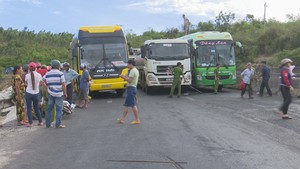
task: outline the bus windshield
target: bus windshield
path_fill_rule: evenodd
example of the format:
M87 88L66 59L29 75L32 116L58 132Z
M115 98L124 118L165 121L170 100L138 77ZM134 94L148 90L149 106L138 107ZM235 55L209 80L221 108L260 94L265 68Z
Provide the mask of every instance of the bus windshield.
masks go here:
M188 58L189 58L189 49L187 44L173 43L156 43L154 44L150 44L149 47L150 48L148 56L149 56L149 59L162 60L182 60Z
M127 66L127 58L126 47L124 43L108 43L106 44L89 44L83 45L81 46L82 56L81 63L86 65L91 68L95 68L104 67L106 68L111 67L123 67Z
M232 44L232 41L199 41L201 42L196 42L197 48L197 55L196 62L198 67L216 66L217 62L218 63L222 66L234 66L235 64L235 55Z

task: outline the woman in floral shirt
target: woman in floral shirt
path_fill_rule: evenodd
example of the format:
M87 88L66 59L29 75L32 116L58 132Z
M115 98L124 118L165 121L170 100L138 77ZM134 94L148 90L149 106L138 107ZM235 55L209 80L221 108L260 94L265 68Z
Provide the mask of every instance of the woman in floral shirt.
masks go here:
M20 66L15 66L13 72L12 82L13 94L13 101L15 102L16 106L16 110L18 125L24 125L27 123L23 122L25 113L25 105L24 101L25 93L25 86L23 81L21 77L22 69L22 67Z

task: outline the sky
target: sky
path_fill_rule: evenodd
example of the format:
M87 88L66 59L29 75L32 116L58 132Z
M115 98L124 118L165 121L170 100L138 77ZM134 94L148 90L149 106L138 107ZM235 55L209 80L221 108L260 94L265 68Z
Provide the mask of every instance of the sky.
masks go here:
M107 25L121 25L126 33L131 33L140 34L151 29L158 31L162 31L171 28L177 28L182 31L183 20L181 14L185 14L192 24L196 25L200 22L214 21L215 17L222 11L228 13L235 13L236 19L244 19L247 14L253 14L254 18L263 20L264 12L264 4L267 3L266 12L266 20L275 19L282 22L287 21L286 14L298 15L300 12L298 4L296 0L287 0L283 1L275 0L250 0L246 1L242 0L0 0L0 26L5 29L10 28L23 30L26 26L28 30L32 30L36 32L43 31L55 33L59 33L66 32L74 34L78 33L78 29L82 26Z

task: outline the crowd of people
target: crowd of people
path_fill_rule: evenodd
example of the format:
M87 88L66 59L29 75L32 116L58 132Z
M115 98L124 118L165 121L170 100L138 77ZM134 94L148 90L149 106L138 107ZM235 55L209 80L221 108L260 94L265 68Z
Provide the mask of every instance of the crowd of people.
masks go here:
M73 95L74 87L74 81L79 77L78 73L70 68L70 64L68 63L61 64L59 60L52 60L51 66L42 65L39 63L31 62L28 64L23 66L15 66L13 72L12 85L14 93L13 100L15 102L17 109L17 117L18 125L25 125L29 127L33 127L33 119L32 114L35 114L38 121L37 126L43 126L42 113L45 116L46 128L51 128L55 126L57 128L63 128L66 126L61 123L62 117L63 102L65 99L70 105L74 103ZM128 60L128 66L129 70L127 75L121 75L119 76L128 82L126 90L127 94L125 101L123 115L117 120L117 122L123 124L128 113L128 109L130 106L136 119L130 123L135 124L140 124L141 122L139 118L137 104L137 99L136 95L137 91L137 85L139 74L138 70L136 69L134 60ZM280 65L280 88L283 98L283 104L277 109L273 111L277 112L284 119L293 119L286 114L292 101L292 97L291 93L294 89L292 85L292 75L291 68L293 68L291 59L286 58L281 61ZM91 80L87 66L83 65L82 64L83 72L80 78L79 88L77 102L76 106L80 108L87 108L89 100L89 81ZM241 87L241 97L243 98L247 88L249 99L254 99L253 94L252 85L254 73L255 71L251 63L248 63L245 70L243 70L241 74L243 87ZM263 96L264 87L266 88L269 96L272 96L272 92L269 86L270 72L270 68L267 67L266 62L262 62L263 66L262 71L261 69L262 80L259 92L259 96ZM174 78L169 97L173 97L174 88L178 88L178 97L181 97L181 76L183 75L180 61L173 70ZM219 70L220 66L218 63L214 71L215 77L214 93L218 95L219 79Z
M292 78L293 74L292 69L296 66L292 65L293 61L288 58L286 58L280 61L280 90L283 98L283 102L280 107L279 107L273 110L280 115L282 119L293 119L287 114L288 112L289 106L292 102L292 92L294 91L294 87L292 85ZM242 74L241 89L241 98L243 98L246 90L248 87L248 93L249 99L254 99L253 95L252 84L255 71L251 63L247 63L247 68L242 71L241 76ZM262 79L261 86L260 84L259 96L263 96L264 90L264 88L266 88L269 96L272 97L272 92L269 86L270 74L270 68L268 67L267 66L265 61L262 62L263 66L263 67L261 71ZM299 93L298 98L300 97Z
M70 105L75 104L73 96L75 82L78 78L79 74L70 68L70 64L66 62L62 64L59 60L52 60L51 65L47 66L37 62L31 62L22 66L14 66L12 82L13 94L13 101L16 106L17 122L18 126L24 126L32 127L34 117L38 120L37 126L46 126L46 128L63 128L66 126L62 124L63 108L66 102ZM85 65L82 66L84 70L80 80L79 93L77 107L83 108L87 108L88 98L88 92L90 76ZM82 100L85 100L84 106L81 105ZM45 124L43 121L43 117L45 117Z

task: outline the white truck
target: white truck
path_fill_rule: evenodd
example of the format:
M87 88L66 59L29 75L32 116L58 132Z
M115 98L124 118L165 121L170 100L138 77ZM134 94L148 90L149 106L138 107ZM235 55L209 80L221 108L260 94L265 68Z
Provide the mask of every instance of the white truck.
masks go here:
M138 70L139 68L140 73L139 86L148 94L157 88L169 88L172 86L173 78L172 69L176 66L178 62L181 62L184 76L185 80L182 80L182 90L184 93L187 87L191 85L191 71L190 46L186 40L176 39L160 39L156 40L146 40L141 48L141 59L136 59L137 65Z

